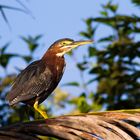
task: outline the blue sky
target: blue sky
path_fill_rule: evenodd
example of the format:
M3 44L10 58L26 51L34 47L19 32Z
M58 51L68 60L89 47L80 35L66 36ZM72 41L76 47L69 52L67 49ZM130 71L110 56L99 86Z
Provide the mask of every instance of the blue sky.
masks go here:
M35 18L32 17L23 13L13 11L9 10L4 10L7 16L12 30L10 31L7 26L0 15L0 22L1 20L0 27L1 25L0 32L1 37L2 35L1 44L3 44L8 41L11 41L11 45L6 52L10 52L24 54L29 54L27 47L19 37L20 36L43 34L44 36L41 41L42 45L36 50L35 55L35 59L39 59L53 42L58 39L67 37L76 40L82 39L78 33L86 28L85 24L84 24L83 20L89 17L96 17L100 15L98 11L101 11L101 4L108 2L108 0L68 0L70 1L62 0L40 0L42 1L36 0L28 0L23 3L30 9L30 10ZM72 59L68 56L66 56L67 66L66 70L62 79L61 84L71 81L76 81L76 80L80 81L80 76L77 70L74 66L75 64ZM140 10L136 10L135 6L131 4L130 0L114 0L114 3L120 4L118 13L126 14L128 15L132 13L138 14ZM9 72L15 71L14 67L17 66L22 69L26 66L22 61L15 58L11 62L9 68ZM112 32L106 27L100 27L94 39L96 42L96 38L106 35L108 32ZM22 7L14 0L11 3L7 0L1 0L0 4L7 4L13 6ZM75 55L79 58L84 54L86 47L76 50ZM0 73L4 71L0 67Z

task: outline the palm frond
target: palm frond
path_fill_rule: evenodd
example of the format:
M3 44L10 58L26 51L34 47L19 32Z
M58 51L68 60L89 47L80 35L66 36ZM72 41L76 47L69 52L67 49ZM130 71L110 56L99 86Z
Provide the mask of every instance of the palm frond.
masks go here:
M47 120L34 121L16 124L13 125L0 128L0 140L3 138L7 139L9 138L25 140L29 138L29 136L31 140L36 140L41 138L37 136L49 136L61 139L68 140L83 140L81 139L90 140L112 140L110 139L117 140L138 140L140 137L140 112L138 112L138 111L133 114L126 113L122 112L115 111L111 112L105 112L85 114L66 116L62 116L54 118L46 119Z

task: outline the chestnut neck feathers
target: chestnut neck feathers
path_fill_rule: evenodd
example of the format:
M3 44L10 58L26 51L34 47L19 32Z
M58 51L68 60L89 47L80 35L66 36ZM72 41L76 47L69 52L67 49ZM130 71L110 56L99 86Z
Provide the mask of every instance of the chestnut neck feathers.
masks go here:
M58 56L54 53L48 50L44 55L42 58L42 60L48 67L49 65L49 67L58 80L62 77L61 74L62 76L65 66L65 61L64 56L60 57Z

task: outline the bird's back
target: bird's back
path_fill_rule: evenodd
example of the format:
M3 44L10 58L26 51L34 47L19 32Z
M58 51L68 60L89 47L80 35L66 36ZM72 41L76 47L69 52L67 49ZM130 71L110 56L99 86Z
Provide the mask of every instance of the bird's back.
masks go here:
M39 60L32 63L27 67L23 70L21 72L17 77L14 82L11 90L8 94L6 98L9 101L10 105L13 105L21 101L24 101L32 99L34 97L39 95L44 90L43 87L44 85L46 88L46 80L48 81L51 77L51 71Z
M53 63L52 65L51 59L48 59L47 63L42 60L39 60L32 63L22 71L21 72L17 77L14 82L11 90L8 94L6 98L9 102L10 105L14 105L18 103L19 102L25 102L28 104L33 105L33 104L37 98L38 99L40 103L46 99L56 87L60 80L63 73L64 62L63 61L65 60L59 59L61 60L57 59L56 58L57 64L55 65ZM60 64L61 63L62 63L61 67L58 67ZM57 66L58 63L59 65ZM59 72L56 71L58 70Z

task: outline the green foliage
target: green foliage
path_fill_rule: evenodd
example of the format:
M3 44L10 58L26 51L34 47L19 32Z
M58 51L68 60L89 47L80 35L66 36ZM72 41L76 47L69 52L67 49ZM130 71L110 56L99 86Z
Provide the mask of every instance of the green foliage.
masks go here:
M134 3L136 6L140 6L140 1L138 0L131 0L133 4Z
M108 14L107 10L108 11L115 13L116 13L118 8L118 4L113 4L112 1L112 0L107 3L108 4L102 5L102 8L106 11L102 11L101 15L102 14L105 16L109 15Z
M0 57L1 62L1 66L6 67L7 66L9 61L7 60L9 60L13 57L18 56L15 54L2 54Z
M79 86L79 83L77 82L70 82L63 85L64 86Z
M87 101L85 97L85 93L83 93L78 97L76 99L76 97L71 100L70 103L75 104L76 104L76 109L81 113L86 113L90 111L91 110L91 106L87 103Z
M81 76L81 83L77 84L73 83L67 84L65 85L75 86L75 85L83 91L79 97L75 97L70 99L70 103L75 105L75 109L81 112L86 112L95 110L99 110L104 108L109 109L135 108L140 106L138 97L139 95L138 89L140 84L139 81L139 63L136 59L140 57L139 48L139 42L136 42L135 39L136 33L140 32L138 24L137 24L140 20L138 16L133 15L129 16L117 14L118 4L113 4L110 0L106 5L102 5L103 11L101 11L101 17L92 18L92 17L84 21L87 26L86 31L80 32L80 35L87 39L93 39L99 27L96 23L94 22L109 26L113 30L114 34L108 34L104 37L100 37L93 46L89 46L88 51L88 56L83 56L83 62L75 62ZM95 93L90 89L92 85L94 90L94 82L99 82ZM84 77L85 73L87 74L87 70L91 78L88 82ZM98 49L103 43L105 44L103 49ZM75 57L72 53L71 57ZM84 96L82 96L84 91ZM91 61L94 60L95 62Z
M7 9L10 10L18 12L16 11L21 12L22 12L27 14L33 17L31 12L24 4L24 2L22 2L19 0L15 0L15 1L19 6L20 4L20 8L18 7L12 6L14 5L10 6L10 3L6 5L4 5L0 3L0 11L1 15L5 22L8 26L10 29L11 29L8 18L7 17L5 10L6 12Z
M43 35L38 35L34 37L30 36L26 37L21 37L23 40L24 41L26 42L31 53L39 46L39 43L38 42L42 36Z
M84 31L80 32L80 35L85 37L89 39L89 38L92 39L91 37L93 36L96 30L96 28L93 28L92 25L92 19L90 18L86 20L85 21L85 22L87 26L87 31L85 33Z
M139 90L140 84L140 76L139 72L140 68L140 42L136 41L137 35L136 33L140 33L140 29L139 27L140 21L140 17L134 14L130 15L117 14L117 10L119 6L118 4L113 4L113 2L109 0L108 4L102 5L103 10L99 13L102 13L100 17L93 18L91 17L84 21L87 27L85 31L80 32L81 36L87 39L93 39L95 34L97 34L99 27L100 29L99 23L105 26L107 25L112 30L113 34L107 34L103 37L100 37L93 46L89 46L88 51L88 55L85 61L85 55L82 62L77 62L77 67L79 70L84 87L83 86L83 91L86 91L84 96L76 98L71 99L71 103L77 106L78 110L81 112L104 109L112 110L116 109L120 109L139 108L140 106L140 100L139 98L140 94ZM90 80L83 79L83 75L87 74L87 70L90 77ZM97 85L97 88L95 92L91 91L94 89L95 91L94 85L96 81ZM136 0L135 3L140 4ZM103 49L100 47L103 46ZM81 88L81 86L78 87ZM90 104L87 103L90 102Z
M22 58L23 60L24 61L28 63L33 60L33 55L32 55L37 47L39 47L39 43L38 42L41 37L41 35L38 35L34 37L29 36L28 38L22 37L26 44L27 44L29 51L30 49L31 54L27 56L28 55L21 55L17 54L9 53L6 52L7 48L10 47L10 43L6 43L5 45L1 46L0 59L0 63L1 69L2 67L5 72L5 76L3 78L3 75L0 75L0 111L0 121L1 119L0 123L1 125L5 125L9 123L9 124L14 122L23 121L29 120L30 116L32 118L34 118L34 111L31 109L29 108L28 110L26 106L20 106L20 105L11 109L5 100L5 97L8 92L10 87L14 80L16 76L16 73L12 73L8 74L6 73L7 69L7 67L9 64L11 59L15 57L18 58Z

